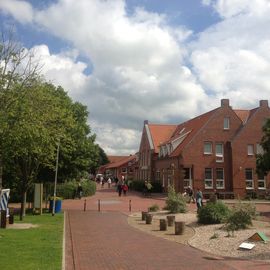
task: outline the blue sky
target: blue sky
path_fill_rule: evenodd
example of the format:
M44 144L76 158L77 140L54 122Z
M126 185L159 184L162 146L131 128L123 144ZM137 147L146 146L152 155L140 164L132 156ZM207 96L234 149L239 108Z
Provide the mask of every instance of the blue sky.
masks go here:
M143 122L146 118L153 123L170 123L177 124L219 106L221 98L229 98L233 108L249 109L258 106L259 100L269 99L270 89L270 34L270 4L268 0L142 0L44 0L40 1L30 0L0 0L0 23L5 30L14 25L18 38L26 48L33 51L35 56L42 62L43 67L42 72L45 78L57 85L62 85L73 99L87 105L90 113L89 124L97 135L97 141L108 154L132 154L138 150Z

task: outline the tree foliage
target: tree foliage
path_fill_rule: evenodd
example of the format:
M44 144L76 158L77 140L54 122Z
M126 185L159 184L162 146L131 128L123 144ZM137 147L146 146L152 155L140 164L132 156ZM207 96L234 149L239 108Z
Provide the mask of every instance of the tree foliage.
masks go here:
M261 144L263 151L263 153L259 154L257 154L256 158L257 173L260 175L267 175L267 174L270 170L270 119L268 119L263 127L263 137L260 144Z

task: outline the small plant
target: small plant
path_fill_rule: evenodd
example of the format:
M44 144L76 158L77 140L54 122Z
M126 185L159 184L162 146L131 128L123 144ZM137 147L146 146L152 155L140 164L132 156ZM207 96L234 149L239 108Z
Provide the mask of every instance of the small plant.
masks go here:
M198 218L198 222L202 224L219 224L225 221L229 215L230 214L230 210L229 209L223 202L219 201L215 202L217 203L212 203L210 202L206 204L207 205L199 209L197 216Z
M228 232L229 235L230 230L233 234L233 232L241 229L245 229L250 225L252 225L252 220L256 215L256 209L254 205L250 203L243 203L239 202L238 204L234 206L231 213L227 219L225 226L225 228Z
M169 186L168 189L168 197L166 201L166 204L165 209L170 211L172 213L185 213L186 211L186 203L185 198L182 194L178 193L176 193L174 188L171 186Z
M210 238L210 240L215 239L217 239L219 236L219 234L215 232Z
M155 212L159 210L159 206L156 204L153 205L148 208L149 213L150 212Z

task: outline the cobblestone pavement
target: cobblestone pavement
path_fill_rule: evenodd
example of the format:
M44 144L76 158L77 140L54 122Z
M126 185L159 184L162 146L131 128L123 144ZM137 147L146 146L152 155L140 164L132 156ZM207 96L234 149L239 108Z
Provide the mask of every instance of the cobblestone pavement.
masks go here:
M270 269L270 262L250 261L240 260L228 258L220 258L200 251L185 245L172 242L146 234L133 228L128 225L126 215L131 212L135 212L147 210L150 205L156 203L162 207L165 203L164 198L143 198L137 193L130 193L125 197L119 197L114 189L99 188L95 196L78 200L64 200L63 207L66 211L66 253L65 257L66 265L65 270L129 270L156 270L163 269L167 270L178 269L195 269L206 270L216 269L220 270L241 269L249 270L253 269L258 270ZM98 210L98 200L100 200L100 213ZM195 209L194 205L190 204L191 211ZM86 205L86 211L83 210Z

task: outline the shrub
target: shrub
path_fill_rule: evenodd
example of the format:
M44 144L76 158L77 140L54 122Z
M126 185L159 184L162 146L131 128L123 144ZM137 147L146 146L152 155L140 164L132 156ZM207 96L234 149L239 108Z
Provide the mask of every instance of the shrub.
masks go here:
M64 198L65 199L73 199L78 186L78 183L75 181L70 181L65 183L57 185L57 195ZM90 196L96 193L96 185L94 181L90 181L85 179L80 182L82 186L83 192L83 196Z
M223 203L220 201L218 201L215 203L210 202L205 205L205 206L200 208L198 211L197 218L198 216L198 222L202 224L218 224L224 222L227 218L229 216L230 212L229 208Z
M182 213L186 212L186 202L184 196L181 195L183 194L177 193L176 193L174 188L171 186L169 186L168 191L168 197L166 201L166 204L165 209L170 211L172 213Z
M153 205L148 208L148 211L153 212L155 212L159 210L159 206L156 204Z
M130 189L137 191L138 191L142 192L144 188L144 181L140 181L139 179L138 181L134 180L136 181L131 181L129 184Z
M241 229L245 229L250 225L252 225L252 220L256 215L256 210L255 206L250 203L243 203L239 202L238 204L234 206L230 215L227 220L225 225L225 229L228 231L233 231L231 232Z

